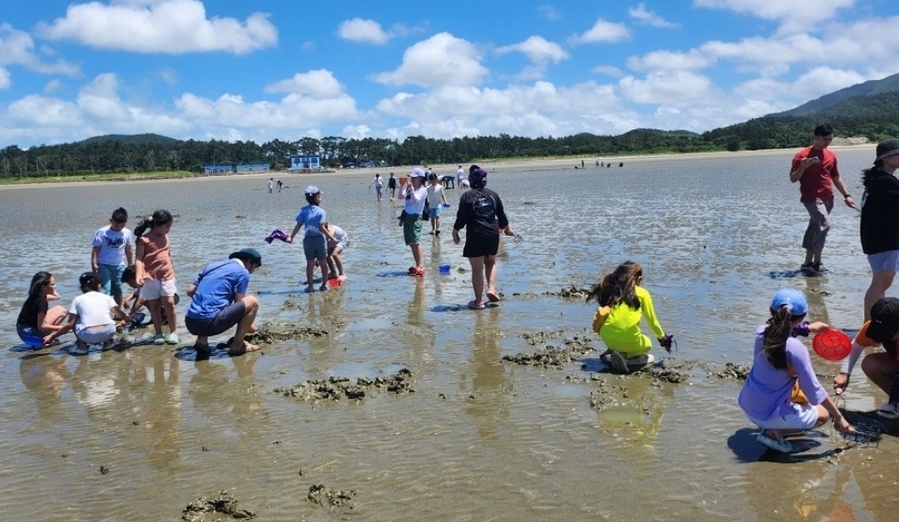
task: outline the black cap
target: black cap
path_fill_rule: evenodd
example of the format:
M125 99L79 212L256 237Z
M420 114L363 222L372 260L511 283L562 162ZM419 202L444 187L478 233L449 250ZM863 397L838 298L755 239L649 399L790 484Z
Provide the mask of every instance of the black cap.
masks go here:
M879 299L872 307L871 311L870 320L867 331L867 337L881 343L892 339L899 330L899 299L892 297Z
M79 278L79 285L82 287L88 287L93 288L100 281L98 273L93 272L83 272Z
M245 248L233 253L229 255L229 259L235 259L235 258L248 261L252 261L258 265L258 266L262 266L262 258L260 254L256 249L252 248Z
M876 148L876 160L881 160L887 157L894 155L899 154L899 140L893 139L895 140L890 140L879 143Z

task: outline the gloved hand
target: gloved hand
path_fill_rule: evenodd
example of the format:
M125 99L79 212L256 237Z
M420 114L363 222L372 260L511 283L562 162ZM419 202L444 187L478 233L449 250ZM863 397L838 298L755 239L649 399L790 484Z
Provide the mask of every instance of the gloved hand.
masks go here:
M807 321L805 321L793 328L792 333L793 336L799 336L808 337L810 334L810 323Z
M670 353L673 345L676 347L676 341L674 341L673 334L669 334L661 338L658 338L659 344L665 349L667 353Z

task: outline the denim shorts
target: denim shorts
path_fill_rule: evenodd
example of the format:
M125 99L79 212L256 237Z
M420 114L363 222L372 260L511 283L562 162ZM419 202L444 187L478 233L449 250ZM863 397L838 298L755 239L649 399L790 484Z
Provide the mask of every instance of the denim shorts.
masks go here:
M818 414L817 407L809 404L798 404L794 403L792 406L793 411L787 415L774 417L765 421L762 421L749 417L750 421L763 429L783 430L810 429L814 427L818 419Z
M895 273L899 272L899 250L892 250L868 255L867 258L873 272L890 272Z
M303 245L306 262L319 260L327 258L327 249L325 236L321 234L316 234L314 235L306 235L303 239Z
M430 219L434 219L440 217L441 213L441 207L437 206L439 207L429 207L429 217Z
M122 265L115 265L99 264L99 275L102 282L102 293L116 297L120 297L123 295L122 282L122 275L126 267Z
M18 335L23 342L27 342L26 338L31 337L36 337L43 338L44 336L40 329L32 326L27 325L17 324L16 329Z

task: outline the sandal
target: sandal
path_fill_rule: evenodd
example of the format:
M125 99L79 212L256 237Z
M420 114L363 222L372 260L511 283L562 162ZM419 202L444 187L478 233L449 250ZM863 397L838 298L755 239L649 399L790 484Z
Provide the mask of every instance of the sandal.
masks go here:
M487 293L486 291L486 296L489 302L494 303L498 302L502 299L501 298L496 292L492 292L488 291Z
M481 310L485 309L485 304L483 303L478 303L477 301L473 300L472 300L467 305L469 309L474 310Z
M771 449L783 453L790 453L793 449L792 444L782 438L774 438L767 435L765 431L764 431L757 436L757 441Z

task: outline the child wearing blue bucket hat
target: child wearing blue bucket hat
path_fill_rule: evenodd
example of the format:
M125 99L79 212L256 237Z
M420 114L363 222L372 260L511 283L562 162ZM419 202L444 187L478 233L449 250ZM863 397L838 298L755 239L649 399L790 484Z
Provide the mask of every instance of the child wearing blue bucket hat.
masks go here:
M842 433L853 433L853 429L818 380L811 362L808 349L795 337L796 328L802 326L808 311L807 297L797 290L788 288L777 291L770 305L770 317L765 325L756 328L753 365L738 398L738 403L750 420L763 430L757 437L758 442L776 451L787 453L792 451L792 444L783 438L787 435L818 427L832 418L836 429ZM829 325L822 322L808 323L808 331L817 332L829 329Z

